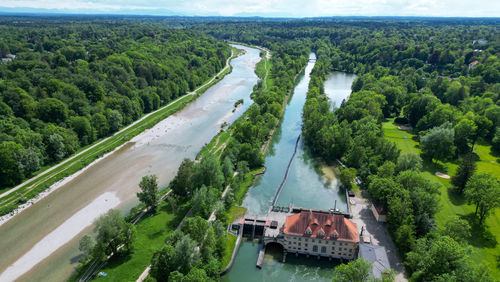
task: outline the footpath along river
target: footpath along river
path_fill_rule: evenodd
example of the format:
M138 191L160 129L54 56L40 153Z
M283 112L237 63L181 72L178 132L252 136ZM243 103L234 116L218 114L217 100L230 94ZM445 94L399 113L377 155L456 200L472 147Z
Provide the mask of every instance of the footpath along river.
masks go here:
M304 105L310 79L310 75L315 63L315 54L311 54L303 75L299 77L292 96L286 108L280 128L273 137L270 150L265 159L266 173L258 179L254 187L250 189L243 203L250 214L265 214L268 210L275 193L284 177L287 165L294 151L297 138L301 132L302 122L302 109ZM260 246L258 242L243 241L241 245L233 265L228 274L223 277L223 281L312 281L331 281L335 264L326 260L307 259L303 257L287 256L286 264L281 262L282 252L267 248L262 270L255 267ZM334 208L336 200L336 208L342 211L347 211L345 192L339 188L339 183L330 170L323 167L306 151L301 140L295 157L292 163L287 180L279 196L276 205L281 206L288 206L291 202L296 207L325 209ZM349 74L336 72L329 75L325 85L325 92L333 104L338 105L349 96L352 83L356 76Z
M78 240L86 233L91 232L91 223L100 215L112 208L117 208L125 213L138 202L136 195L141 177L148 174L157 174L161 188L166 186L175 175L180 164L184 158L194 158L201 148L214 137L224 122L230 123L240 116L252 103L250 95L258 79L254 72L256 63L260 60L260 50L243 46L235 45L237 48L246 50L245 54L231 61L232 72L208 90L196 100L177 113L162 121L149 130L137 136L119 150L101 160L63 186L1 226L0 231L0 281L10 281L18 279L24 281L63 281L69 278L79 261ZM244 99L244 103L233 113L234 103L240 99Z

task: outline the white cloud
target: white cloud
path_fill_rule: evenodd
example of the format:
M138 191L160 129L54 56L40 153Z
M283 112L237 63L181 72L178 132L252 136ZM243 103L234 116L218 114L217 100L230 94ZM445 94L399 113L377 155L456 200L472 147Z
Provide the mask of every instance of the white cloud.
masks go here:
M91 0L1 0L0 5L0 12L2 7L12 8L58 9L72 11L78 11L83 13L98 12L109 12L143 10L168 10L187 15L214 15L231 16L240 14L273 15L300 17L331 16L347 16L351 15L370 16L446 16L495 17L500 16L500 1L490 0L467 1L463 0L456 1L450 0L313 0L306 1L300 0L197 0Z

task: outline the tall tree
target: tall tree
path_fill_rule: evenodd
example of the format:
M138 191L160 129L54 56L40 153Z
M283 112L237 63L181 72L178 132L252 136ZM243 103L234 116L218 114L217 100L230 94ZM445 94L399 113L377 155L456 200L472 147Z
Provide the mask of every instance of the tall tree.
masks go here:
M347 168L342 171L340 175L340 180L342 183L346 188L347 189L351 189L352 187L352 183L356 177L357 171L355 168Z
M476 206L475 215L479 215L480 220L479 221L480 225L483 222L484 218L488 216L491 211L500 206L500 185L498 180L494 177L489 174L485 173L480 173L472 176L468 182L466 186L465 195L468 201Z
M459 193L462 195L466 186L467 182L474 173L476 169L475 157L473 153L468 153L463 157L461 162L457 169L456 174L451 178L451 182L456 188Z
M159 203L160 198L157 180L157 175L147 175L149 176L144 176L139 184L141 191L137 193L137 196L141 202L145 204L147 208L148 208L154 212Z
M177 174L170 184L172 191L177 195L184 197L193 190L192 177L194 169L194 162L187 158L184 159L179 168Z
M455 148L454 145L454 131L447 125L436 127L432 128L428 133L421 138L420 142L422 147L422 151L424 155L429 159L434 159L443 161L453 157Z
M333 280L335 282L342 282L365 281L369 281L372 264L361 258L356 260L352 261L347 264L341 264L336 267L335 268Z

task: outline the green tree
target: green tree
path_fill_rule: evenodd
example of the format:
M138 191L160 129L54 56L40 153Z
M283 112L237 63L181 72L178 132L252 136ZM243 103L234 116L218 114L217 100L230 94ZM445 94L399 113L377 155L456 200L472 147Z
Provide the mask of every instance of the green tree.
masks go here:
M202 217L207 219L211 213L214 209L218 198L214 188L211 189L203 184L202 187L195 191L192 199L193 213L194 215L198 215Z
M470 178L474 173L476 169L475 156L471 153L464 155L461 162L456 171L456 174L451 178L451 182L456 188L459 193L463 194L465 188L467 183Z
M175 250L174 257L173 257L176 267L181 273L186 274L196 265L200 262L200 257L199 250L197 250L197 246L196 242L191 239L189 235L185 235L176 243Z
M442 234L448 236L452 238L458 242L465 241L469 239L471 235L471 228L468 222L469 221L467 221L456 216L454 216L446 222L443 231L442 229Z
M217 189L221 189L224 182L224 176L218 159L211 155L205 156L197 166L193 173L192 179L194 187L200 187L204 185L216 188Z
M119 111L115 110L108 111L107 118L110 132L115 132L119 130L122 126L123 122L123 117L121 113Z
M454 145L454 133L453 129L449 128L448 125L432 128L427 134L421 137L420 142L422 147L422 151L425 156L430 159L442 160L443 161L453 157L455 148Z
M383 165L378 168L378 172L377 173L378 177L384 178L393 176L395 171L395 165L394 163L390 161L386 161Z
M174 178L170 184L172 191L177 195L183 197L187 195L187 193L192 192L193 190L192 176L194 171L194 162L187 158L184 159L179 168L177 174Z
M223 161L222 164L222 171L225 178L225 179L229 179L233 176L234 170L234 166L230 158L226 156Z
M62 136L56 133L49 136L47 142L46 147L46 151L50 159L54 161L58 161L65 157L65 147L64 140Z
M500 127L497 127L493 138L492 139L492 148L495 152L500 153Z
M195 216L197 217L192 217L185 219L182 225L181 230L182 230L184 234L189 235L191 239L195 240L198 244L202 243L203 239L207 233L208 227L208 222L204 219L199 216Z
M418 240L415 248L406 255L405 265L409 271L411 281L490 281L489 279L485 280L482 277L486 274L475 271L473 264L470 259L467 250L450 237L435 235L432 237L425 237ZM458 280L455 275L463 275L467 273L468 278L463 280L464 276Z
M147 176L143 176L141 181L138 186L141 188L141 192L137 192L137 196L141 202L145 204L147 208L155 212L157 206L158 206L160 199L158 184L156 175L149 175Z
M91 121L92 126L96 131L97 137L101 138L107 136L109 132L109 128L108 123L106 116L101 113L97 113L92 116Z
M500 185L498 180L494 177L489 174L485 173L479 173L472 176L466 184L465 195L468 201L476 206L475 215L479 215L479 224L481 224L485 218L489 215L491 211L500 206Z
M47 98L40 101L38 105L38 117L42 120L46 122L50 122L57 123L63 122L67 119L68 115L68 110L66 104L55 98Z
M153 256L151 263L151 268L150 272L151 276L155 278L158 281L170 281L169 276L173 274L172 271L176 270L176 267L174 259L175 253L175 248L169 244L165 244L162 249L156 252Z
M356 260L352 261L347 264L341 264L335 267L333 281L336 282L344 282L363 281L367 281L374 280L370 276L372 265L371 263L361 258Z
M68 122L71 129L77 133L81 145L84 146L91 143L95 140L95 133L91 126L90 122L89 121L86 117L80 116L76 116L78 117L71 117Z
M471 152L477 137L477 127L474 121L467 119L463 119L454 127L455 137L455 143L459 152L465 153L466 152Z
M131 247L135 236L135 226L126 222L124 218L118 210L111 209L107 214L102 216L96 221L94 231L96 234L96 241L95 252L101 258L118 251L118 247L122 245L124 246L121 250L127 252L131 251Z
M40 154L35 148L27 148L29 149L19 151L16 155L16 161L17 159L19 169L25 177L29 177L34 172L38 171L41 167L41 162L42 162Z
M1 142L0 145L0 187L5 187L13 185L20 182L23 179L22 170L19 169L19 165L16 156L20 154L24 151L23 147L19 144L13 142L7 141L9 142Z
M357 174L357 170L354 168L349 168L342 170L342 171L340 175L340 180L342 183L346 188L347 189L351 189L352 187L352 183L354 180Z
M211 280L207 275L204 269L192 268L182 281L189 282L202 282L211 281Z
M87 257L91 254L93 249L95 245L95 241L94 240L90 235L86 234L80 239L79 244L79 250L84 253L85 256Z
M417 154L413 153L405 153L400 155L397 161L396 168L396 172L400 173L399 172L407 170L416 170L418 171L422 169L422 161L421 157Z

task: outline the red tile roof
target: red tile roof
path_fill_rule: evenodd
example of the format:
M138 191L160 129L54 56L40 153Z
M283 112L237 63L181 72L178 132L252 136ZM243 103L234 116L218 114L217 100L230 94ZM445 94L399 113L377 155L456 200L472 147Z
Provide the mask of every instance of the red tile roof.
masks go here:
M359 237L356 223L353 222L341 215L315 212L309 211L301 211L301 212L287 217L284 227L282 229L285 234L308 237L355 242L359 242Z

